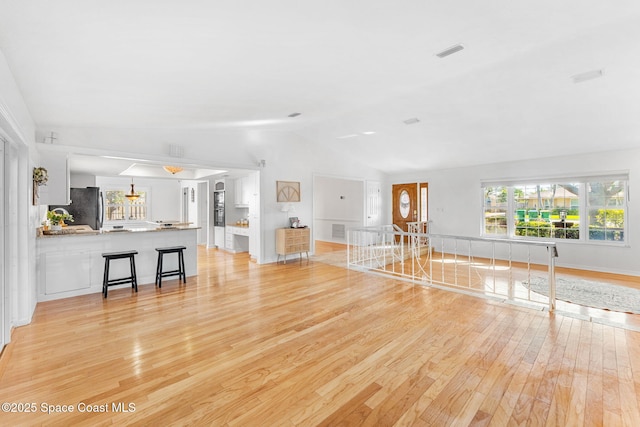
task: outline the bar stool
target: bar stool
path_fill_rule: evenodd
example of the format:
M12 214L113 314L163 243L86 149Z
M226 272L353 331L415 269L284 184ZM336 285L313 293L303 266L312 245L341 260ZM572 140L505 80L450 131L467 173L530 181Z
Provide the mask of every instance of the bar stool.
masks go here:
M186 284L186 277L183 251L187 248L184 246L175 246L171 247L158 248L154 249L158 252L158 256L155 282L158 287L161 287L162 278L172 276L178 275L181 280ZM163 271L163 255L177 252L178 256L178 270Z
M134 250L130 251L103 253L102 255L105 259L105 263L103 281L103 294L106 299L108 292L108 287L111 286L127 283L131 283L134 290L138 293L136 269L134 256L139 253ZM109 279L109 275L110 261L117 259L129 259L130 267L130 275L131 276L117 279Z

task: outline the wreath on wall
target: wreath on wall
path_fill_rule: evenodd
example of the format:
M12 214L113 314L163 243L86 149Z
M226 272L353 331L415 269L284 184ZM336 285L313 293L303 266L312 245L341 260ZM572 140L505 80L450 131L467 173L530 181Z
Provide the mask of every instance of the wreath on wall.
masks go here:
M46 168L42 167L37 167L33 169L33 179L34 183L38 186L46 185L46 184L48 180L48 172Z
M37 205L38 199L38 187L46 184L48 180L48 172L46 168L42 167L35 167L33 170L33 205Z

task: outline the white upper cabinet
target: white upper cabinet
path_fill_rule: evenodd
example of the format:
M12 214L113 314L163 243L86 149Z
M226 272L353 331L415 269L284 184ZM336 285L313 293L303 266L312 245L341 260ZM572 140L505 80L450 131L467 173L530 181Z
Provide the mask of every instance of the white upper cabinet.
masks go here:
M255 188L253 176L247 176L245 177L237 178L235 181L235 192L234 199L236 207L249 207L252 198L255 191Z
M41 160L39 165L47 169L48 175L48 182L44 185L38 188L39 197L38 202L41 205L65 205L70 204L70 178L68 154L63 152L49 151L41 151Z

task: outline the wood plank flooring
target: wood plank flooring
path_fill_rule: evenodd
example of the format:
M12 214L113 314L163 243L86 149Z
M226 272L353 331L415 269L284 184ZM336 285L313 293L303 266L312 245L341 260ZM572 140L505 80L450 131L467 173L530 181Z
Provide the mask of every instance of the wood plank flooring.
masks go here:
M159 290L152 284L139 286L139 294L132 294L130 289L111 289L107 301L97 294L38 304L32 324L16 329L1 365L0 402L13 402L16 412L0 412L0 425L195 425L274 426L357 425L492 426L513 425L640 426L640 333L571 317L550 314L345 269L314 261L263 266L250 262L246 255L199 249L199 276L188 278L187 285L168 279ZM46 414L47 405L52 405L54 413Z

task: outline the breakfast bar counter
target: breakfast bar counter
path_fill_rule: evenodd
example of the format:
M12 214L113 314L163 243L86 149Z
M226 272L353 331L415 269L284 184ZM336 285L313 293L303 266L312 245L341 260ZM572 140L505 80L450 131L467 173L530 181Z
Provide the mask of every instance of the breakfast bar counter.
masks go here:
M139 285L153 284L155 279L157 256L156 247L185 246L184 256L186 276L195 276L197 272L197 227L186 226L182 227L173 227L128 229L120 231L100 231L75 229L71 226L57 234L43 234L38 236L36 243L38 260L37 265L38 301L45 301L92 293L101 293L104 265L103 253L136 250L135 261ZM126 277L129 273L129 264L124 263L112 263L110 270L111 277ZM164 264L165 271L177 268L177 257L165 257ZM126 284L119 287L126 288L131 286Z

